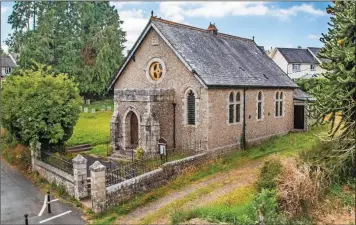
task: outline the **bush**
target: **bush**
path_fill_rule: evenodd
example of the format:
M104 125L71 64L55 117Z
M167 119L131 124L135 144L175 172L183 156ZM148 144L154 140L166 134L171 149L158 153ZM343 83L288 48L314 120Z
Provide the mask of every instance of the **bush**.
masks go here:
M55 75L47 71L44 66L38 65L38 70L18 70L19 76L11 76L7 78L6 82L3 86L2 95L2 121L4 128L12 134L21 144L28 144L33 141L37 140L44 144L57 144L69 139L72 134L73 128L79 117L81 98L80 98L78 89L75 84L66 75L62 74Z
M326 189L331 183L336 182L346 182L353 177L354 167L353 159L349 157L345 158L341 157L344 151L338 151L338 146L337 142L326 141L318 140L311 150L301 152L300 157L303 161L311 165L311 169L314 171L320 169L322 172L320 179L321 179L322 185Z
M257 183L258 190L260 191L263 189L272 189L276 188L277 182L277 178L280 174L282 169L282 165L280 159L275 157L273 157L264 163L264 164L260 171L260 177Z
M278 179L278 184L277 186L278 194L277 194L280 207L288 215L292 217L306 211L306 209L316 203L318 199L319 190L318 188L319 184L320 170L313 173L309 165L304 163L299 165L295 159L287 159L282 162L283 167L283 171Z
M143 159L145 152L143 149L144 148L138 147L137 146L135 153L135 160L139 160Z

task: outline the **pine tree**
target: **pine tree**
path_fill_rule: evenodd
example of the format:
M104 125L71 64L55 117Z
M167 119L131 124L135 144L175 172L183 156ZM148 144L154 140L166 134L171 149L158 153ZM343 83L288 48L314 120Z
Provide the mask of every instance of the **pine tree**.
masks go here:
M331 21L328 23L330 27L327 34L322 34L320 41L324 43L324 47L320 50L319 57L327 59L327 62L321 65L327 71L322 74L327 81L315 89L312 94L318 99L314 104L318 124L324 124L326 116L330 116L331 126L329 134L338 144L339 155L342 160L354 160L355 156L355 142L356 100L356 62L355 58L356 48L356 2L338 1L326 9L327 13L331 15Z

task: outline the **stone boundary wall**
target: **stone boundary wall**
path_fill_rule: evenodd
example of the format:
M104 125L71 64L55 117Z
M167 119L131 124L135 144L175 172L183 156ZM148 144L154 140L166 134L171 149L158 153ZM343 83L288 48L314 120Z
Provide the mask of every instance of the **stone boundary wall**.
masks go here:
M70 196L74 196L74 176L70 174L52 166L42 161L35 159L34 162L34 167L33 169L38 172L39 172L39 174L45 178L50 182L54 182L58 185L63 185Z
M129 199L136 195L148 192L159 187L167 184L171 180L175 178L180 174L181 174L187 169L191 167L195 167L200 165L207 161L211 156L208 151L197 155L170 162L163 164L161 168L155 170L141 175L114 185L110 186L106 188L106 197L105 208L111 207Z

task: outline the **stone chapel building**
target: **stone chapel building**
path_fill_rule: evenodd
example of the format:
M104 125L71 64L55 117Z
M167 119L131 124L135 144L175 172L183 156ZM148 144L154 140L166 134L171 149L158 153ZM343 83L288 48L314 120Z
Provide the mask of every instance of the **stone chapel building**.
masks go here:
M213 23L206 30L165 20L152 16L144 30L134 45L110 86L114 91L115 106L111 124L111 138L113 149L123 151L140 146L147 152L158 152L158 140L163 137L167 143L167 148L205 150L223 150L240 148L242 143L249 144L256 143L273 136L286 134L294 128L294 105L293 94L297 86L256 44L253 40L220 33Z

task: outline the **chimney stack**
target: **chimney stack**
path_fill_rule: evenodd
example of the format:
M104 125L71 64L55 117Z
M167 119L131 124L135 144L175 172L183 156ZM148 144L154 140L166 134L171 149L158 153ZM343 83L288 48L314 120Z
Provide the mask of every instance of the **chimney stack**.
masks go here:
M212 33L212 34L217 35L218 29L216 28L215 23L213 25L210 21L210 24L207 30Z

